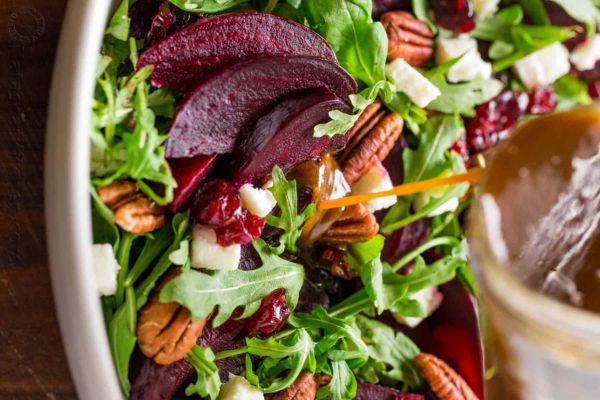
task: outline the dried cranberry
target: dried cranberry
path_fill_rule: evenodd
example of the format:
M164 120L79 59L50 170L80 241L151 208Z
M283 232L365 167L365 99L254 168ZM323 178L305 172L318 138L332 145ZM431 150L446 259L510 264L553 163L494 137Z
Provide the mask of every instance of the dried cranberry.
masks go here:
M217 242L220 246L227 246L235 244L246 244L251 242L260 236L265 225L266 219L253 215L246 210L244 210L241 214L237 215L229 224L222 226L216 228Z
M348 263L345 259L345 251L335 247L326 247L322 253L321 258L329 264L331 273L335 276L346 279L350 279L353 277Z
M600 98L600 80L589 84L588 88L588 92L590 96L592 99L596 99Z
M465 134L462 134L459 138L453 145L450 150L455 152L461 156L467 169L470 165L470 156L467 144L467 139Z
M484 151L494 146L501 140L507 137L511 130L517 123L519 119L524 113L529 103L529 97L526 93L508 90L502 93L486 103L481 105L476 108L476 116L467 123L467 141L470 153L476 153Z
M148 44L150 44L155 41L166 37L168 33L171 29L175 21L175 18L171 7L170 2L166 1L161 4L157 13L153 18L151 24L146 40Z
M291 312L285 300L285 289L277 289L262 300L259 309L247 321L245 329L246 335L252 337L257 336L264 337L272 335L282 328L286 322Z
M475 28L475 18L474 13L473 0L433 0L432 7L436 18L436 22L441 26L456 33L463 33L471 31Z
M552 111L556 108L557 102L557 97L552 87L544 86L538 86L531 90L529 94L529 101L527 109L527 112L531 114L540 114L547 113Z
M216 180L208 183L201 191L197 197L192 211L197 221L203 224L215 227L224 227L232 222L242 213L241 200L238 190L231 184L222 180Z

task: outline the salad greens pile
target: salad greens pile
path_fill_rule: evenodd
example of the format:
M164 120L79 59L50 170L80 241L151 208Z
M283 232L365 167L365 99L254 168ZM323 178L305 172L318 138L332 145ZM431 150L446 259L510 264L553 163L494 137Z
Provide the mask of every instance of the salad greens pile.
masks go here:
M189 310L194 321L210 317L215 328L231 318L249 318L260 308L261 300L276 289L285 288L286 304L294 311L306 276L297 245L304 223L317 211L314 203L300 210L296 181L288 180L279 166L273 169L271 192L277 204L276 211L266 217L266 223L281 233L278 243L257 239L251 245L260 257L261 267L255 270L201 271L190 269L191 218L188 211L170 215L166 226L147 234L137 235L124 231L116 225L113 211L102 202L95 188L124 179L133 180L144 194L158 205L170 204L176 184L164 154L167 131L180 95L165 88L154 88L150 82L152 66L136 69L138 55L145 43L130 36L129 8L134 1L122 0L107 27L99 61L92 117L91 191L94 243L110 243L119 266L116 294L102 298L111 349L124 396L130 395L129 366L136 344L137 315L162 276L174 266L182 271L160 291L161 302L177 302ZM380 234L368 241L345 246L345 260L362 284L362 289L329 308L318 306L309 313L293 312L283 330L268 339L247 338L243 347L214 353L210 348L195 345L186 357L198 376L186 389L184 394L216 400L222 383L216 361L237 356L245 362L247 381L268 394L288 388L304 371L330 376L329 382L318 390L317 399L352 400L357 394L358 380L410 390L420 389L425 383L414 361L420 350L410 338L378 320L386 311L400 317L428 317L428 311L415 298L415 294L458 278L473 295L478 291L469 266L467 246L461 216L470 203L468 184L459 184L399 198L380 220ZM404 117L406 146L402 150L403 183L416 182L466 172L465 160L451 148L466 135L465 121L476 116L476 109L506 90L524 90L524 85L509 71L517 61L551 44L568 40L578 33L576 28L552 26L542 0L521 0L480 21L468 36L488 44L493 70L505 75L456 83L448 81L446 74L462 57L418 71L442 93L425 108L418 107L386 73L388 38L382 23L372 20L372 0L171 0L172 4L187 12L212 14L251 9L270 12L296 20L321 34L330 43L340 64L359 82L360 91L351 97L353 112L331 111L330 120L315 127L314 137L333 136L348 132L368 105L380 98L388 109ZM391 264L381 260L386 237L410 224L426 218L430 226L426 240ZM592 102L584 80L574 75L566 75L552 85L560 110ZM552 0L576 20L585 24L589 35L595 34L599 7L593 0ZM428 0L412 0L413 13L441 37L452 36L433 22ZM436 212L451 201L459 203L452 209ZM426 252L436 251L436 260L427 262ZM410 264L411 268L408 274L397 273Z

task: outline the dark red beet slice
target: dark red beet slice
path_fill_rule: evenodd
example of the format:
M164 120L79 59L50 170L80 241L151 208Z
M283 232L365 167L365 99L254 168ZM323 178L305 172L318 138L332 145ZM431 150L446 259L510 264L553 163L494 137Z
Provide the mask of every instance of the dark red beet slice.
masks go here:
M183 91L189 89L206 73L219 67L248 57L262 55L292 55L311 56L336 62L335 54L324 39L315 32L302 25L288 19L269 14L250 11L229 14L202 20L172 35L148 48L139 58L137 69L147 65L154 65L152 83L156 86L164 86Z
M192 380L195 374L194 369L188 361L183 360L167 365L160 365L149 359L144 356L138 373L133 380L130 395L130 400L158 400L171 399L178 391ZM215 329L207 328L197 342L199 346L210 346L214 353L242 346L241 334L247 321L232 319ZM220 370L221 379L226 380L229 371L235 373L241 371L241 363L232 359L228 361L222 360L216 362Z
M372 0L372 15L374 19L379 19L382 14L389 11L393 10L402 9L407 9L411 4L411 0Z
M382 252L382 259L389 263L393 263L412 250L426 241L430 230L430 219L420 219L396 231L389 236L385 242L384 248Z
M417 394L405 394L396 389L368 383L359 380L356 397L353 400L424 400L424 396Z
M175 190L173 200L169 207L173 212L178 211L191 197L202 182L206 177L212 168L216 159L216 155L201 155L193 158L177 159L172 159L168 161L172 174L178 185Z
M253 130L249 130L236 149L234 171L234 180L243 181L249 179L261 179L271 173L276 164L285 171L309 159L316 158L327 148L330 138L326 137L318 138L313 137L313 127L322 122L327 121L329 112L335 109L349 111L345 103L329 90L325 89L318 89L305 92L301 92L283 100L268 113L258 120Z
M347 101L348 95L356 91L356 83L348 73L336 64L328 61L311 57L297 56L282 57L270 56L255 58L241 62L211 74L180 102L170 129L170 136L166 145L166 153L169 158L191 157L202 154L220 154L232 152L236 142L242 131L258 118L274 102L295 91L306 89L323 87L329 89L342 99Z

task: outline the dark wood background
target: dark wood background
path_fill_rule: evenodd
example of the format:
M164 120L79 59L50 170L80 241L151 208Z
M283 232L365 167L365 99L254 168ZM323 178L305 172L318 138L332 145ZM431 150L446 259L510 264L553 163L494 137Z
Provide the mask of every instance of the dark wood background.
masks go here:
M47 265L44 232L43 195L43 153L46 112L53 62L65 7L67 0L0 0L0 399L72 399L76 397L69 373L56 319Z

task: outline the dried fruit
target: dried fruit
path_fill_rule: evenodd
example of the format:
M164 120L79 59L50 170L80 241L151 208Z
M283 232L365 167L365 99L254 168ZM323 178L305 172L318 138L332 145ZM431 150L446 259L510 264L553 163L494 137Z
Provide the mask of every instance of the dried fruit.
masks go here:
M228 182L221 180L213 180L206 185L198 194L193 205L192 212L197 221L202 224L214 227L223 227L233 222L242 212L242 204L238 189Z
M358 383L357 394L354 400L375 400L373 399L382 400L424 400L423 395L411 394L405 394L396 389L360 381Z
M250 213L246 210L243 210L240 214L236 215L230 223L224 226L217 227L215 230L217 237L217 243L221 246L227 246L235 244L246 244L251 242L258 238L261 234L266 222L265 218L258 217Z
M252 337L267 337L272 335L281 329L286 322L291 312L286 302L285 295L285 289L277 289L262 300L259 308L252 316L248 318L245 330L246 335Z
M111 184L97 188L97 192L104 203L114 211L114 219L116 224L123 229L128 232L136 234L142 234L151 232L163 226L166 220L165 209L156 204L143 194L141 193L137 184L129 181L118 181Z
M347 207L333 225L320 237L319 241L325 243L335 245L358 243L369 240L376 235L379 230L379 226L374 215L367 210L362 204Z
M500 94L486 103L481 105L476 108L476 116L467 123L467 140L470 152L475 153L484 151L494 146L501 140L507 137L525 111L529 102L529 98L526 93L508 90Z
M330 270L332 275L348 280L352 278L356 277L357 271L352 271L348 263L345 259L345 251L339 248L335 247L327 246L321 255L321 259L327 262L330 266Z
M478 398L460 375L446 363L440 359L430 354L422 353L415 358L416 363L425 379L431 388L440 400L478 400Z
M555 92L552 87L546 86L538 86L529 91L529 102L527 108L527 112L531 114L541 114L551 112L556 108L557 102L557 97Z
M315 125L328 120L330 111L334 110L349 111L349 107L328 89L315 89L296 93L278 103L273 109L258 120L253 129L248 131L237 146L235 158L234 175L236 181L253 180L259 180L269 175L276 164L285 171L307 160L316 158L326 150L330 141L329 137L315 138L313 132ZM340 134L342 138L348 136Z
M404 123L402 117L394 112L384 116L383 111L378 111L374 108L370 113L375 114L368 120L360 120L356 123L362 125L351 138L347 148L342 156L341 169L347 182L351 185L359 179L372 165L375 161L383 161L391 151L402 132Z
M403 11L392 11L382 14L381 21L387 33L388 39L388 60L392 61L398 58L402 58L409 64L415 67L419 67L426 63L432 56L434 43L433 39L434 34L426 23L415 18L411 13Z
M432 7L438 24L444 28L452 31L456 33L463 33L471 31L475 28L475 20L473 0L432 0Z
M244 130L278 100L291 93L299 90L320 87L328 88L344 101L348 101L348 95L356 91L356 83L349 74L338 65L326 60L311 57L299 56L278 57L273 55L253 58L219 70L205 79L180 102L169 131L169 138L166 144L166 155L170 158L191 157L202 154L220 154L232 152L238 139Z
M184 358L201 334L206 324L207 319L193 322L189 311L177 303L161 303L159 297L160 291L166 283L177 276L178 272L165 275L158 288L154 290L147 303L142 309L139 314L136 334L139 346L143 354L158 364L169 364Z
M379 19L381 15L388 11L400 9L405 9L411 6L411 0L372 0L372 15L375 20Z
M173 201L168 206L171 211L176 212L189 200L196 191L202 182L208 175L214 164L216 159L215 155L206 156L202 155L190 158L174 159L168 160L169 165L173 176L177 183L174 193Z
M588 93L592 99L596 99L600 98L600 80L589 84L588 89Z
M335 63L336 59L334 53L327 43L320 35L300 24L288 19L269 14L251 11L226 14L201 20L155 44L142 53L137 64L138 69L148 65L154 65L152 83L156 86L165 86L181 91L189 90L196 83L210 72L245 58L256 56L285 56L290 55L315 57Z
M307 371L301 373L293 384L283 391L273 395L269 400L315 400L318 386L314 376Z

